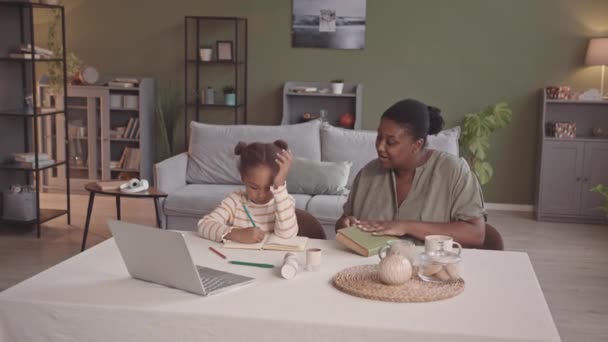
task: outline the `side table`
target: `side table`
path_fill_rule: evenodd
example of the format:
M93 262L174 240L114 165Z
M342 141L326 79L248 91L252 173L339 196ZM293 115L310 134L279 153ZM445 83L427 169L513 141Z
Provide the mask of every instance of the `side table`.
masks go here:
M105 190L100 189L96 182L85 184L85 188L89 193L89 201L88 206L85 226L82 243L81 251L84 251L86 244L94 200L96 194L114 196L116 201L116 209L117 219L121 221L121 216L120 201L121 197L136 198L152 198L154 202L156 219L158 227L161 227L160 217L159 216L158 203L157 199L169 196L154 187L150 187L148 190L136 193L122 193L119 189Z

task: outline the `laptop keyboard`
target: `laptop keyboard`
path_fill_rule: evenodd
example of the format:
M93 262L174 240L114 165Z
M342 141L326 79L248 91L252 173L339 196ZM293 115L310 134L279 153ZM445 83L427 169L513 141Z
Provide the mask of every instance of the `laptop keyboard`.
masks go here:
M215 291L235 284L243 282L250 279L250 278L242 276L205 267L200 266L196 265L203 287L209 294Z

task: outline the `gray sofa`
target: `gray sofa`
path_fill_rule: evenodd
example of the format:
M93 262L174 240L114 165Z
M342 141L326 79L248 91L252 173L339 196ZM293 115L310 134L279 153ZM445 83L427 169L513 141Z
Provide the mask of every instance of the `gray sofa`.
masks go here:
M191 123L189 151L175 156L156 164L154 168L155 185L169 196L160 202L161 219L164 229L195 230L197 221L216 207L229 193L243 188L236 166L237 159L233 152L234 147L238 141L251 142L255 141L270 142L279 139L285 140L296 157L319 161L328 161L332 162L349 161L353 163L346 187L348 189L359 170L376 156L375 147L376 131L357 131L341 129L316 121L302 124L279 126L260 126L248 125L226 126ZM322 195L291 193L295 200L297 208L308 211L320 221L330 238L334 237L334 224L342 213L342 206L347 197L347 192L340 195ZM429 147L458 154L458 137L461 130L457 127L429 137Z

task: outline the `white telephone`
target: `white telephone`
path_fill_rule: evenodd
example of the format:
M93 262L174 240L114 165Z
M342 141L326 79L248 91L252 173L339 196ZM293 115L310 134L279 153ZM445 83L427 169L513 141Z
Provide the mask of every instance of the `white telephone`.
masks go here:
M124 193L135 193L147 190L149 188L149 184L147 180L143 179L141 180L134 178L129 181L125 183L120 186L120 191Z

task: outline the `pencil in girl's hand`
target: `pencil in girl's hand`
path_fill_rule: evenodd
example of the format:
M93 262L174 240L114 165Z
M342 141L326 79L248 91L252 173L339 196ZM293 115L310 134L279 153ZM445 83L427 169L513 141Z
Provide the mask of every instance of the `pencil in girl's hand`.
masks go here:
M221 257L221 258L226 259L226 256L224 255L223 254L212 247L209 247L209 251L210 250L214 253Z
M252 224L252 227L257 227L252 217L245 204L244 202L242 205L247 216Z

